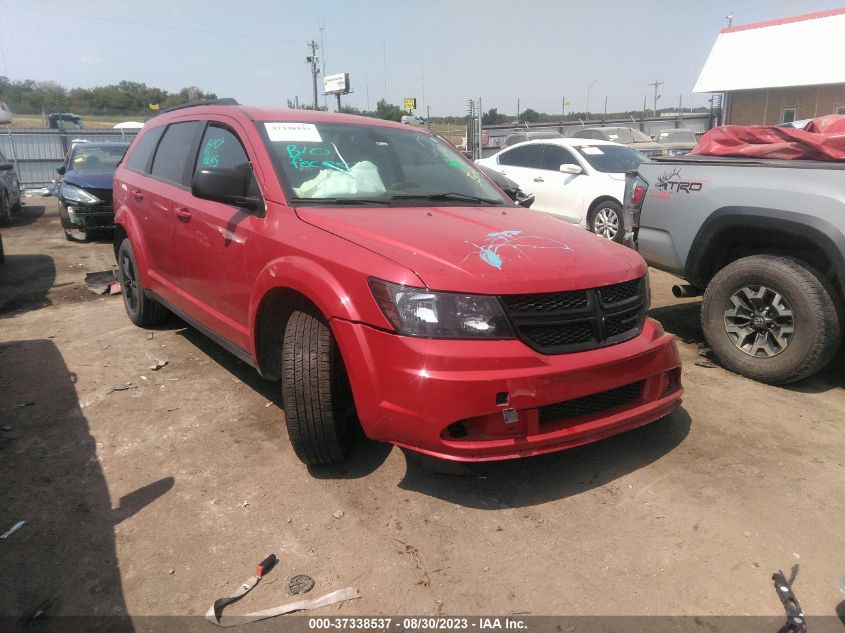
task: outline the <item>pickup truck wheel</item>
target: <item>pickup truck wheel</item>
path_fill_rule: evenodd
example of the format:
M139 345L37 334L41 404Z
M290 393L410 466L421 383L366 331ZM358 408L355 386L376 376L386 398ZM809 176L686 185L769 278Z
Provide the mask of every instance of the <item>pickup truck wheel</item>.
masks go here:
M760 255L742 258L726 266L710 282L704 295L701 314L702 329L712 350L727 368L739 374L767 383L785 384L805 378L822 368L837 351L841 338L839 313L834 292L820 274L799 260L783 257Z
M590 222L590 229L595 234L618 243L622 242L624 230L622 220L622 208L618 203L611 201L606 201L599 204L593 211Z
M293 312L286 325L283 343L282 385L286 425L291 443L298 458L307 465L319 465L341 462L347 457L357 434L358 424L350 386L339 350L329 327L320 315L310 309L306 308Z
M132 322L137 326L144 327L155 325L165 321L169 315L166 308L149 298L145 296L143 286L138 273L137 265L129 239L127 238L122 241L118 251L118 276L121 286L121 291L126 312Z

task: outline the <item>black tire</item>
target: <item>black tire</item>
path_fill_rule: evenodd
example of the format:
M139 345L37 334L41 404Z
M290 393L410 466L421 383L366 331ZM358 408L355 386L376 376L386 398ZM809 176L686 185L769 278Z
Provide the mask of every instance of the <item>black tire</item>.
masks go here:
M14 213L19 213L22 209L22 203L20 195L20 193L14 205L12 205L11 210Z
M2 236L0 236L0 264L3 264L5 260L4 248L3 247Z
M624 235L624 228L622 212L622 207L614 201L607 200L600 203L593 210L590 216L590 231L599 236L613 241L618 243L622 243Z
M340 353L330 329L324 319L313 309L305 307L292 313L286 325L283 344L282 385L286 425L291 443L298 458L307 465L320 465L341 462L347 457L358 434L359 427L349 383Z
M122 241L118 251L118 278L121 284L121 293L127 314L132 322L136 325L142 327L152 326L163 322L168 318L169 312L160 304L145 296L143 286L138 274L138 270L132 247L128 238Z
M841 339L840 307L837 295L820 274L803 262L791 258L765 255L756 255L736 260L721 270L708 284L702 303L701 324L709 346L725 367L741 375L766 383L785 384L800 380L820 370L838 350Z
M12 218L11 214L11 210L8 204L8 198L5 194L0 194L0 224L7 224L11 222Z

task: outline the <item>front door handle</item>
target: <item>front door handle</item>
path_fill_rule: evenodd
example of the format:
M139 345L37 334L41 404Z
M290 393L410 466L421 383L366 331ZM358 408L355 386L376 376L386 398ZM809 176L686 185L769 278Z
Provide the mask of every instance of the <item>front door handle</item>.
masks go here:
M535 183L536 182L544 182L544 180L543 178L538 176L533 179Z
M138 191L137 189L132 191L132 195L135 200L139 203L143 201L144 197L143 193L139 190Z
M178 220L184 223L189 222L192 217L192 213L189 209L185 208L175 208L175 214Z

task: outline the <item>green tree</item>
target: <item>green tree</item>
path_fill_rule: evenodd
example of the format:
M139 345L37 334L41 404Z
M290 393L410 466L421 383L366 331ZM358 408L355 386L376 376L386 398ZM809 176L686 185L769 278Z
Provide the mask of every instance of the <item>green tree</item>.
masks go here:
M525 122L529 123L538 122L540 119L540 114L531 108L527 108L520 114L519 118L520 122Z

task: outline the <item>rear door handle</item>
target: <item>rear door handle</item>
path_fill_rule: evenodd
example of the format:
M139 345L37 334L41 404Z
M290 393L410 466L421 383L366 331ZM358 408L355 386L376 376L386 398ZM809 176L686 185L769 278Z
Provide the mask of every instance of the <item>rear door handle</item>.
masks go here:
M139 203L143 201L144 197L143 193L139 190L138 191L137 189L132 191L132 195L135 200Z
M543 178L538 176L533 179L535 183L536 182L544 182L544 180Z
M175 214L178 220L184 223L189 222L192 217L192 213L189 209L185 208L175 208Z

